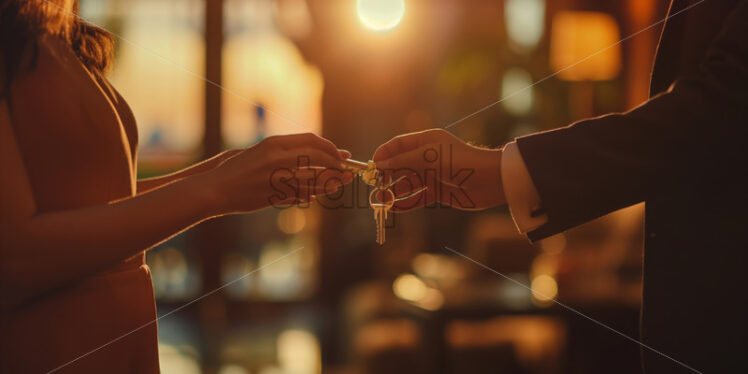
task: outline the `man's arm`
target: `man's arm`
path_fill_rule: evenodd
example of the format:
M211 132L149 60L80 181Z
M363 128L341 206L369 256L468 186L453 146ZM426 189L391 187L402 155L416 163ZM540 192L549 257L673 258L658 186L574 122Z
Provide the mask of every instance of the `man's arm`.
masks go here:
M517 139L518 149L541 199L543 211L547 214L548 222L528 233L530 240L541 239L613 211L683 187L693 182L692 172L700 165L715 167L735 160L725 159L746 152L738 149L737 142L745 142L746 110L748 99L748 3L740 2L726 19L722 31L710 47L700 73L680 79L667 90L627 113L610 115L578 122L570 126Z

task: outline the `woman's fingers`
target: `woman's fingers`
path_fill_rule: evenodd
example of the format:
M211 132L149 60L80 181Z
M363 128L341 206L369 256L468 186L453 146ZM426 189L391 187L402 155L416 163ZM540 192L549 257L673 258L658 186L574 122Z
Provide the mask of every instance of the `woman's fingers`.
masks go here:
M317 167L307 167L299 169L285 169L281 172L271 174L270 185L273 191L271 204L278 207L280 203L286 203L297 198L303 201L309 201L311 197L319 195L327 195L338 192L344 185L349 183L353 180L354 176L351 172L347 171Z
M343 149L339 149L338 151L342 159L348 159L352 157L352 153L350 151Z
M294 173L295 178L298 179L300 187L311 189L316 193L320 193L324 194L337 191L344 185L352 182L354 178L354 174L348 171L342 171L333 169L315 168L297 169Z

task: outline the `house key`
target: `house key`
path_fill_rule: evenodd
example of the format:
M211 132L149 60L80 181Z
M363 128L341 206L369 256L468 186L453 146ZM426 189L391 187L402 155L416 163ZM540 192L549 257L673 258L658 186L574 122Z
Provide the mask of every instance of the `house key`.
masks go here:
M381 245L383 245L385 241L385 226L389 210L391 209L394 204L395 200L394 194L390 188L390 186L381 185L381 179L377 188L372 190L369 196L369 204L374 212L374 217L377 227L377 235L376 242ZM383 199L380 201L376 201L377 199L378 192L382 192Z

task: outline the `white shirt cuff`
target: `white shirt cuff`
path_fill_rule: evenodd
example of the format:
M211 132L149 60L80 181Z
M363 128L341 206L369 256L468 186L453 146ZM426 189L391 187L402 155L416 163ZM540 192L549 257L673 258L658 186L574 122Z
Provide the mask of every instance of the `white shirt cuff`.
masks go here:
M531 216L531 212L539 210L541 206L541 202L539 194L530 176L524 161L517 146L516 141L512 141L503 148L501 164L501 173L503 186L506 199L511 214L518 231L524 234L541 226L547 222L548 218L546 214Z

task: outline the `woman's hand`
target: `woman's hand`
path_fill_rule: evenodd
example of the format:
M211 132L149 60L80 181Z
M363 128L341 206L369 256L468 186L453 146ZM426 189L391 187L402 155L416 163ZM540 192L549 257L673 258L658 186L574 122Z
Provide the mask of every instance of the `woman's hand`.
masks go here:
M351 155L346 151L339 150L332 142L310 133L270 137L221 161L214 169L198 176L207 179L207 184L213 187L212 194L216 209L216 214L224 214L255 211L270 206L285 206L314 200L315 196L335 192L343 185L351 182L354 174L341 170L341 160Z
M393 191L397 197L407 196L425 186L427 189L421 193L395 203L393 211L406 211L426 205L437 203L465 210L485 209L505 203L500 169L501 159L501 150L477 147L466 143L445 130L439 129L432 129L424 131L397 136L378 148L373 157L377 167L394 180L405 177L393 186Z

